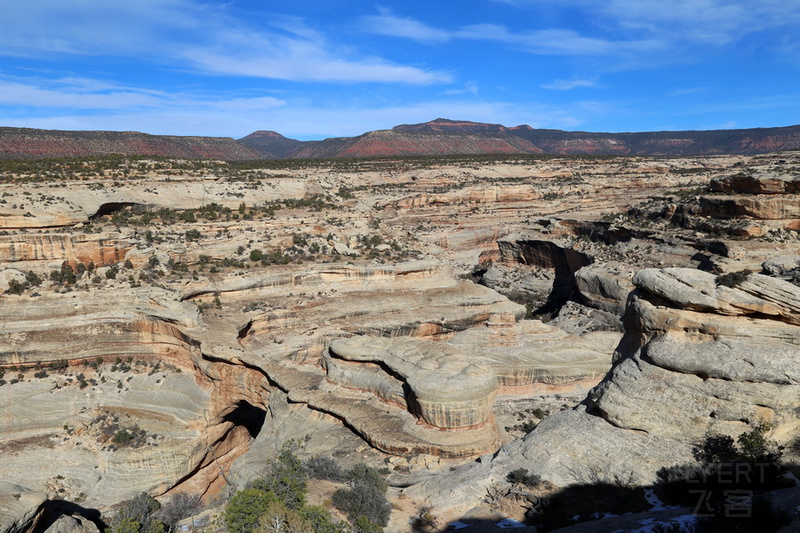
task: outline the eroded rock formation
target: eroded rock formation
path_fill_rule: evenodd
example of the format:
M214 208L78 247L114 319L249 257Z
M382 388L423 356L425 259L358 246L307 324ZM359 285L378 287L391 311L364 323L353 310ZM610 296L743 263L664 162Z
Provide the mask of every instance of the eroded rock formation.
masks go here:
M761 421L772 424L774 438L782 443L796 436L800 425L797 409L800 390L800 362L796 338L798 333L797 304L800 299L800 289L790 282L754 273L733 287L717 284L715 275L693 269L645 269L633 276L636 289L630 296L625 315L626 332L618 349L614 367L580 407L547 418L524 439L505 446L493 457L410 489L416 497L426 495L430 503L463 512L459 501L475 501L478 495L515 468L527 468L558 486L604 479L610 481L634 478L637 483L653 483L660 468L692 461L692 446L711 434L739 435Z
M286 438L300 439L308 455L332 455L391 468L392 495L454 513L473 507L514 468L528 468L556 485L605 477L647 482L659 468L690 458L693 442L712 430L735 435L760 418L774 422L776 439L787 443L797 432L795 347L798 322L797 234L782 222L747 240L703 230L722 221L693 215L702 225L671 225L697 206L700 187L743 171L778 172L794 154L753 158L723 156L685 159L504 159L493 164L424 162L402 168L381 160L254 169L207 163L119 162L120 168L81 174L67 188L56 178L16 175L0 185L0 289L4 320L0 333L0 444L5 478L34 491L103 510L144 490L159 497L182 491L208 496L245 486ZM791 203L788 188L764 184L770 198ZM537 316L549 323L527 319L547 302L554 305ZM765 222L734 217L726 223L753 225ZM600 382L585 403L571 408ZM774 277L743 273L762 269ZM46 455L48 468L33 469Z

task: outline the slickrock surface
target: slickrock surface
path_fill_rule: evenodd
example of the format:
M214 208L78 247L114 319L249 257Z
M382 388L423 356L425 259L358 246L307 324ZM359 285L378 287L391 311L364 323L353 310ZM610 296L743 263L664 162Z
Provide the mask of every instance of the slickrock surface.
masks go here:
M487 488L502 481L510 470L525 467L558 486L600 478L611 481L634 478L636 483L654 483L658 468L692 461L691 447L711 432L736 436L761 420L773 425L772 437L782 443L796 437L800 424L796 403L800 393L800 360L798 356L796 308L800 295L797 285L754 273L733 288L715 284L715 275L692 269L673 268L640 270L633 280L638 289L632 293L625 314L626 333L619 346L614 367L582 406L549 417L523 439L505 446L492 457L408 489L413 497L426 497L430 504L459 512L467 511L460 501L475 501Z
M34 528L43 511L43 505L47 500L47 496L44 492L33 491L5 480L0 480L0 531L11 533L26 533Z
M326 358L327 378L336 384L371 391L387 401L403 405L412 412L416 412L424 422L441 429L455 429L481 425L489 420L498 382L494 372L487 366L473 361L465 354L448 345L422 340L403 340L367 337L335 340L330 347L331 358ZM407 394L404 390L404 384L411 389Z
M479 361L488 366L496 374L500 387L520 387L539 383L555 385L598 378L606 374L611 364L611 355L621 336L618 332L601 331L572 336L561 329L533 320L524 320L520 322L490 325L484 328L472 328L456 334L448 343L470 354L470 360Z
M761 197L791 205L790 185L800 153L676 158L486 158L265 163L263 167L214 161L115 159L40 162L6 165L0 189L0 441L3 480L101 512L143 491L163 499L184 491L211 499L252 480L283 442L292 437L304 443L303 456L322 455L389 468L393 499L415 506L428 502L446 516L475 507L516 468L526 468L556 485L604 477L648 482L658 469L690 458L692 445L710 430L736 435L761 418L775 423L774 437L784 444L797 436L797 330L800 313L798 237L791 220L715 219L699 210L702 198ZM751 196L732 176L772 176ZM730 179L732 191L711 195L708 183ZM407 525L409 517L396 509L392 524Z

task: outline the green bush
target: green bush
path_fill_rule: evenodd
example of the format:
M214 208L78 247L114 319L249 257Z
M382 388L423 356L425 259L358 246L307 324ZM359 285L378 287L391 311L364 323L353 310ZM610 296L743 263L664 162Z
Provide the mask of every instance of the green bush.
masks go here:
M254 488L250 488L237 492L227 505L223 517L224 521L229 533L251 533L257 525L261 516L266 512L270 504L279 502L278 498L273 494Z
M270 461L265 475L254 480L251 484L252 488L272 493L290 509L299 509L305 505L307 475L302 463L295 453L298 446L297 441L289 440L281 447L276 458Z
M253 481L250 487L238 492L231 500L224 511L224 521L230 533L304 532L315 533L348 533L348 529L332 520L330 513L325 508L308 506L305 502L307 475L307 469L295 452L298 446L297 441L291 440L285 443L279 451L275 459L270 461L265 475Z
M355 466L344 475L345 479L354 484L366 484L374 487L383 494L387 491L388 485L381 475L376 469L361 463Z
M391 506L382 491L372 484L359 481L349 488L342 488L335 491L332 496L332 500L334 507L346 514L349 520L354 523L362 516L366 517L369 521L382 526L387 525L391 510Z
M202 234L196 229L190 229L185 232L185 237L187 241L196 241L201 239L202 238Z
M160 509L160 503L146 493L142 493L137 496L122 503L117 511L113 520L111 529L113 533L163 533L165 529L164 524L153 516Z
M305 469L308 473L309 477L316 479L324 479L339 482L345 477L339 465L333 458L326 456L320 457L313 457L305 461L304 465Z
M755 463L763 463L774 464L778 462L782 456L784 448L771 439L766 436L772 428L771 424L767 422L759 422L752 430L743 433L737 438L737 442L740 454L745 460Z

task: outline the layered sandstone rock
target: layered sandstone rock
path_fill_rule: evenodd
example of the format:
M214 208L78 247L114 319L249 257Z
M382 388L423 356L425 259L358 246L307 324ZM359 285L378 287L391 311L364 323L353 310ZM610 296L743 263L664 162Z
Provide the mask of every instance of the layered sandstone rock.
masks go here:
M621 345L613 324L632 287L631 274L646 267L697 266L731 272L757 268L771 254L796 255L797 240L790 231L764 239L738 240L670 226L665 218L628 218L631 207L644 203L678 215L681 195L750 163L778 167L773 158L716 157L673 159L516 159L487 164L468 161L412 163L402 168L381 160L310 166L306 162L244 172L231 168L184 171L178 162L162 175L149 163L114 170L69 181L12 179L0 186L0 289L12 280L23 286L31 269L43 279L43 284L2 296L0 425L0 444L9 480L101 510L145 490L156 496L183 491L207 496L241 487L262 471L266 460L289 437L306 443L305 453L382 466L392 454L393 482L414 484L442 466L442 483L425 483L416 493L437 504L472 506L513 467L532 469L557 485L607 475L644 480L659 467L691 456L691 439L705 426L736 434L757 416L772 417L785 441L791 431L781 374L795 378L786 342L798 317L793 289L755 275L733 288L716 287L715 278L664 269L641 275L628 314L628 334ZM621 359L592 403L547 418L525 440L509 443L533 406L568 410L573 399L557 395L596 384L609 367L617 344ZM526 307L469 280L485 268L484 281L510 295L534 293L540 303L553 302L554 323L525 320ZM113 443L112 424L146 430L145 445L127 448ZM767 365L749 356L759 348L744 334L750 322L778 357ZM98 269L65 283L48 276L65 261L73 267L93 261ZM215 204L232 210L216 218L179 216L178 210ZM691 403L691 420L681 420L671 401ZM477 456L482 459L451 474L448 467ZM652 379L673 385L661 395L652 392ZM789 260L773 265L790 278L795 266ZM330 347L357 345L347 358ZM163 207L172 215L144 220Z
M524 320L517 322L490 324L483 328L472 328L456 334L448 343L470 354L470 359L481 362L493 370L501 387L523 387L537 383L555 385L599 378L607 372L611 364L611 353L622 335L616 332L602 331L580 335L571 335L560 329L534 320Z
M800 393L800 364L797 357L797 304L800 300L800 290L789 282L754 274L735 287L717 286L713 274L689 269L651 269L640 272L633 278L636 285L626 311L626 333L619 347L615 367L579 408L549 417L524 439L507 445L491 458L408 490L412 493L446 509L465 511L458 501L473 501L491 485L502 482L507 471L525 467L557 485L601 479L632 479L641 484L654 483L659 468L692 461L692 447L712 432L736 436L763 420L773 425L772 437L783 443L798 432L797 398Z
M794 176L769 173L753 174L738 173L734 175L713 179L710 183L710 188L714 191L724 193L772 194L783 194L800 192L800 179Z
M43 511L43 506L47 499L47 495L43 492L33 491L5 480L0 480L0 530L4 533L27 533L33 530Z

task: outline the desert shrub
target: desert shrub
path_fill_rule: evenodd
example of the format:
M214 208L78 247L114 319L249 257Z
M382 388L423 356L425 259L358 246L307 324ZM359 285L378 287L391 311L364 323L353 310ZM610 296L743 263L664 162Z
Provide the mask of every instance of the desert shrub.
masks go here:
M716 277L715 282L717 286L724 286L733 288L745 281L752 272L746 269L740 271L723 274Z
M111 267L105 272L105 277L108 279L116 279L116 277L119 272L119 267L115 265Z
M257 525L253 531L256 533L314 533L313 527L310 522L296 510L290 509L280 502L270 502L260 517Z
M186 493L180 493L173 496L169 503L163 505L157 513L157 518L163 522L169 530L173 529L178 522L196 513L199 509L201 504L199 495L193 495Z
M340 482L344 476L341 468L337 462L332 458L327 456L313 457L305 461L304 465L305 469L310 477L316 479L323 479Z
M380 533L384 530L381 526L373 522L368 518L364 515L360 515L353 521L352 528L353 533Z
M323 507L319 506L306 506L300 510L301 515L310 523L314 533L348 533L349 530L341 523L334 522L329 511Z
M760 422L750 430L739 435L736 440L726 435L711 435L693 449L693 453L697 463L666 467L659 470L657 488L662 499L668 504L693 505L697 504L698 492L723 494L727 491L744 491L771 490L785 485L785 480L782 476L783 468L779 463L784 448L766 436L772 426L768 423Z
M334 507L346 514L352 524L361 516L366 517L370 522L383 526L387 524L391 510L391 506L382 491L372 484L360 481L347 488L342 488L335 491L332 496L332 500Z
M537 488L541 483L541 477L535 474L529 474L527 469L522 468L511 471L507 476L507 481L514 484L521 484L531 488Z
M307 475L302 463L295 453L298 446L297 441L289 440L279 450L277 457L269 461L265 475L254 480L250 486L255 489L272 493L290 509L298 509L305 505Z
M31 286L37 286L41 285L42 281L41 277L34 272L30 270L25 274L27 284L28 283Z
M767 435L772 428L771 424L767 422L759 422L752 430L740 434L737 440L739 452L742 458L753 463L763 463L774 464L779 461L783 453L783 447L777 444L774 440L767 438Z
M74 284L77 280L75 273L71 266L65 261L62 265L60 269L51 271L49 277L55 284L65 285Z
M345 473L345 480L353 484L363 484L375 487L381 494L385 494L388 488L388 485L381 475L379 471L374 468L361 463L354 466L352 469Z
M304 532L315 533L348 533L348 529L332 520L330 513L325 508L306 506L305 500L307 477L307 468L297 456L295 452L298 446L297 441L290 440L283 445L275 458L271 460L264 475L253 481L249 487L239 492L231 499L224 512L223 518L230 533Z
M8 287L7 292L10 294L19 295L23 293L28 287L26 283L21 283L17 280L12 278L8 282Z
M111 527L112 533L163 533L165 530L164 524L153 515L160 509L160 503L146 493L141 493L135 497L122 503L118 509L112 521Z
M196 241L201 239L202 235L197 229L190 229L185 232L185 237L187 241Z
M277 503L278 499L274 494L265 492L258 489L251 488L238 491L227 505L223 515L223 520L227 528L230 533L251 533L259 522L260 517L267 511L268 507L271 503Z

